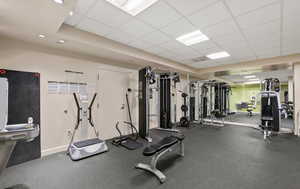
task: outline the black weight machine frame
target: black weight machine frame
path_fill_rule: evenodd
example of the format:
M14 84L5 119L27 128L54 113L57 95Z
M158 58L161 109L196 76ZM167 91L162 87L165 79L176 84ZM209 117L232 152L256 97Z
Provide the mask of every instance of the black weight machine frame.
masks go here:
M131 113L131 109L129 104L128 93L129 92L131 92L131 89L128 89L126 93L126 101L129 119L129 122L127 121L122 122L130 127L131 131L131 135L123 135L119 127L120 122L119 121L117 122L115 127L118 132L120 136L116 138L112 141L112 144L116 146L121 146L129 150L135 150L139 148L143 147L143 144L138 142L137 141L139 137L138 131L136 127L133 125Z

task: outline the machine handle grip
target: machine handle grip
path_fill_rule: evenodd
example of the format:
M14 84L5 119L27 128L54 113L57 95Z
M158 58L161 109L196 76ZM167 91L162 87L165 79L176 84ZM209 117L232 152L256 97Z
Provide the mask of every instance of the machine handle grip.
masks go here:
M12 140L20 140L26 138L26 135L24 134L18 134L20 135L15 135L10 138Z
M89 118L88 119L91 126L95 128L95 126L92 119L92 107L97 96L97 93L95 93L91 102L88 108L89 112Z

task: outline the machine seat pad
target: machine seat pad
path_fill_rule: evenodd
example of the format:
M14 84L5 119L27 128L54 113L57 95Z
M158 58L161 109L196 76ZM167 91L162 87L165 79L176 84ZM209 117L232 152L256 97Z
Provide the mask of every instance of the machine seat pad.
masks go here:
M172 146L180 141L181 141L185 138L184 137L183 135L172 135L164 138L155 144L153 144L149 146L144 149L143 154L145 156L151 156L159 152Z
M273 121L273 117L265 116L264 115L261 119L265 121Z
M80 148L93 145L95 144L102 143L103 141L97 138L92 138L94 139L82 140L84 141L75 142L74 145L75 146L78 148Z

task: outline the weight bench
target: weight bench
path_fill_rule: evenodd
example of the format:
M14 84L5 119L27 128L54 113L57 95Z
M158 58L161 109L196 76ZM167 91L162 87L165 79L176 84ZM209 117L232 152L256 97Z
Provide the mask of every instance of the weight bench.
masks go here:
M173 151L173 147L180 145L179 146L180 154L183 158L184 154L184 145L183 141L184 139L184 135L178 134L179 135L174 135L168 136L164 138L155 144L153 144L145 148L143 152L143 155L148 157L152 156L152 159L150 165L141 163L137 164L135 168L144 170L149 172L155 175L160 181L162 184L166 180L166 176L159 170L158 170L156 166L159 159L161 157L168 152L169 152Z

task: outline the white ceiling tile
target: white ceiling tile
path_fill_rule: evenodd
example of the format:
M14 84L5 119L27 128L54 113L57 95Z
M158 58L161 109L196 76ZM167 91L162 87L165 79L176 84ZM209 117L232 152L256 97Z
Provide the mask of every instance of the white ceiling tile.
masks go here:
M169 50L179 49L183 49L182 48L186 47L186 46L182 44L175 40L171 40L171 41L166 42L158 45L161 47Z
M220 36L213 37L212 40L221 47L226 50L226 49L231 48L237 48L247 46L247 43L243 36L239 33L235 33L237 34L232 34L228 35Z
M284 16L291 15L299 15L300 7L300 1L298 0L285 0L283 1L284 5L283 7L284 9Z
M290 18L289 23L288 23L284 21L282 22L284 22L283 31L283 37L284 39L288 37L295 37L299 36L300 30L300 26L299 19L294 19L295 21L293 22L292 23ZM297 18L299 18L298 16Z
M175 39L180 36L184 34L192 32L197 30L197 28L191 24L188 20L184 19L180 19L180 20L170 24L170 25L167 26L160 29L160 30L169 35Z
M244 62L253 61L257 59L255 56L251 56L247 57L243 57L239 58L238 57L234 59L236 63Z
M153 45L155 46L150 46L150 47L143 49L146 51L153 54L158 55L163 53L161 52L168 50L159 46Z
M119 9L115 7L111 4L103 0L98 0L95 6L91 8L88 12L87 16L90 18L92 18L97 20L102 23L103 23L112 27L118 27L125 24L130 21L133 17Z
M78 26L75 27L85 31L96 34L102 36L103 36L113 31L113 29L108 26L105 25L94 20L87 18L86 18L82 20Z
M277 3L257 10L241 16L237 17L237 20L242 29L250 29L259 27L264 24L272 21L280 19L281 15L280 10L280 3Z
M283 49L283 52L285 55L288 54L300 53L300 37L299 35L296 37L290 36L285 38L283 41L282 45Z
M222 51L223 50L219 48L216 44L211 41L207 41L205 42L196 44L190 47L192 48L203 55L205 55L213 53Z
M136 39L134 40L129 42L128 45L139 49L146 50L150 47L154 45L150 43L142 40L140 39Z
M255 49L255 51L261 51L265 49L276 47L280 47L280 34L278 33L274 33L271 35L267 35L263 37L261 36L258 37L260 38L254 38L249 40L249 45L253 48L251 49Z
M78 24L84 17L84 16L76 12L74 12L73 16L68 16L64 23L65 23L69 25L74 26Z
M227 58L215 60L215 62L219 64L219 65L223 65L232 64L236 61L231 57L227 57Z
M82 14L86 14L89 9L98 1L96 0L77 0L76 6L74 11L79 13Z
M193 49L192 49L188 47L181 47L183 48L173 49L172 52L173 52L178 56L182 57L182 59L191 58L197 57L202 55L201 54Z
M173 8L169 7L166 3L162 1L158 1L158 2L138 15L137 18L157 28L159 28L167 25L177 20L182 17L181 15L176 12Z
M255 55L248 46L246 46L244 47L235 48L229 49L227 50L229 54L230 54L233 59L242 60L240 59L251 58L255 58Z
M122 31L116 30L114 31L113 31L107 34L105 37L110 39L121 43L128 44L129 42L134 40L135 38L135 37Z
M182 64L191 65L192 64L196 64L194 63L196 62L191 59L183 59L185 60L180 60Z
M200 30L208 26L210 26L221 22L230 18L231 18L231 16L229 12L221 1L217 3L212 5L204 9L201 9L200 11L189 16L188 19L195 25L200 28Z
M239 34L240 32L238 27L235 22L231 19L227 20L226 20L218 24L208 27L204 29L203 28L203 33L209 37L211 38L219 36L227 35L232 34Z
M166 0L170 5L176 9L181 13L186 16L210 5L218 1L219 0L188 0L188 2L184 0Z
M168 50L163 50L165 51L161 51L159 54L159 56L169 59L175 59L176 58L176 54L175 53Z
M278 0L225 0L225 1L228 5L232 12L235 16L243 14L254 10L272 3L280 1Z
M281 24L280 20L273 20L273 21L266 23L257 27L245 29L243 31L247 38L253 39L256 38L260 38L260 36L264 37L264 36L272 34L272 35L275 34L280 33L281 29Z
M300 28L300 23L299 19L300 15L300 1L298 0L285 0L284 2L283 9L284 7L283 14L283 40L288 40L291 38L295 38L295 39L299 38Z
M299 47L289 48L283 48L282 56L283 55L299 54L300 52L300 45Z
M270 58L280 56L280 49L279 47L277 48L266 49L263 51L256 52L259 59L260 58Z
M129 22L121 26L120 29L122 31L124 31L128 33L137 37L137 38L149 33L153 32L155 30L152 27L136 19L134 19Z
M208 61L200 62L191 64L189 65L195 68L199 68L197 69L204 68L217 66L220 64L212 60L206 60Z
M157 44L161 44L171 40L171 38L165 34L159 31L154 31L154 32L146 34L146 35L141 37L143 40L151 43L155 45Z

